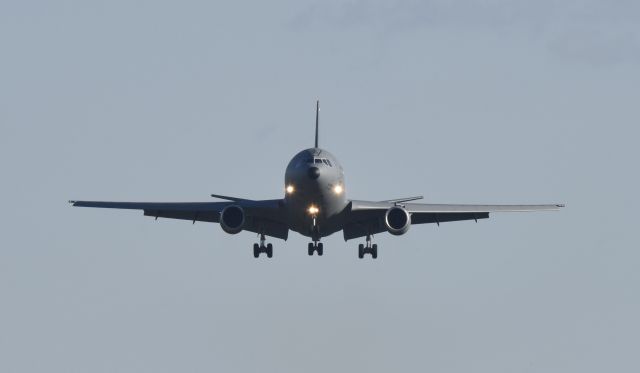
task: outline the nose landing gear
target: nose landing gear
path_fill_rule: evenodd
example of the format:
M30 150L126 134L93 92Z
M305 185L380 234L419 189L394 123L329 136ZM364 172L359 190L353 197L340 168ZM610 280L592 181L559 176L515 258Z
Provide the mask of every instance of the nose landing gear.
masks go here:
M267 257L270 258L273 256L273 244L269 243L265 245L265 239L266 239L264 234L260 234L260 243L254 243L253 248L253 252L254 258L258 258L259 257L261 253L266 253Z
M311 230L311 235L313 242L308 244L308 255L312 257L315 251L319 257L323 255L323 243L319 242L321 237L320 233L319 228L316 222L316 217L314 214L313 219L313 224Z
M378 254L378 248L377 244L372 244L371 241L371 236L367 234L366 241L366 245L360 244L359 243L358 250L358 258L363 259L365 254L371 254L372 259L376 259Z
M322 243L315 241L316 242L309 243L308 246L308 254L309 256L313 256L314 252L317 252L318 256L322 256L323 254L323 243Z

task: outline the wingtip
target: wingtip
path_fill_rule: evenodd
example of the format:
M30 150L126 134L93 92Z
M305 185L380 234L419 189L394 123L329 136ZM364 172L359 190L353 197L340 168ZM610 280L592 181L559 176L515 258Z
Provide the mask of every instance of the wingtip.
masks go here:
M556 204L556 207L560 208L564 208L565 206L565 204Z

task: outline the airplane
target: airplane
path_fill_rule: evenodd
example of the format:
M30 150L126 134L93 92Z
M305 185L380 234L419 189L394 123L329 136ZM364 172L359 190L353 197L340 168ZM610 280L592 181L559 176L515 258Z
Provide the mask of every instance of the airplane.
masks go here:
M263 253L270 259L273 254L273 245L265 242L267 236L287 240L290 230L312 239L308 246L308 256L322 256L324 247L321 239L342 230L344 241L365 237L365 243L358 244L358 256L361 260L368 253L374 260L378 255L378 246L371 241L375 234L387 232L393 235L404 235L414 224L441 223L456 221L486 219L492 212L517 212L559 210L564 204L518 205L479 205L414 203L423 196L376 201L354 200L347 198L344 171L337 158L327 151L319 147L319 101L316 101L315 132L315 142L314 147L300 151L289 162L285 172L284 199L257 200L214 194L210 195L225 202L128 202L68 201L74 206L87 207L142 210L145 216L183 220L219 223L223 231L229 234L236 234L244 230L257 233L261 242L253 244L253 254L256 259Z

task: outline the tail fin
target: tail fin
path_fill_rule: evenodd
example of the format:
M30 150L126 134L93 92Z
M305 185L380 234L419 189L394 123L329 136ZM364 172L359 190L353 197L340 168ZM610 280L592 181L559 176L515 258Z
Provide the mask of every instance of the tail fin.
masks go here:
M318 148L318 144L319 120L319 100L317 100L316 105L316 122L315 141L315 148Z

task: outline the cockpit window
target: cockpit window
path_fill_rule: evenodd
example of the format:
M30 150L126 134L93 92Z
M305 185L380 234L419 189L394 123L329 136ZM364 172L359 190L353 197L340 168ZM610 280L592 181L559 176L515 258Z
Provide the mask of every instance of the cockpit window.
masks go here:
M304 159L304 161L299 161L296 166L297 167L301 167L305 164L321 165L325 165L330 167L334 167L333 166L330 160L325 158L306 158L308 159Z

